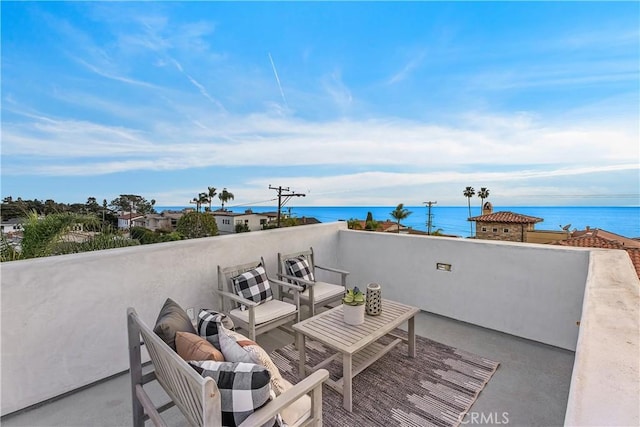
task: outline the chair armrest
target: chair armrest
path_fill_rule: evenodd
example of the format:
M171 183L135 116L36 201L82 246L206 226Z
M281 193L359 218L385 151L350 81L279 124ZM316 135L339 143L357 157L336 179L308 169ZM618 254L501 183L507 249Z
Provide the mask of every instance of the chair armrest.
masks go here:
M269 281L274 283L280 286L283 286L288 288L299 292L303 292L303 288L299 286L294 284L285 282L281 280L270 278L268 278Z
M315 264L315 268L317 268L332 272L347 276L349 273L349 272L344 270L336 269L338 268L327 267L316 265Z
M240 427L262 425L269 421L273 417L283 409L314 389L322 387L322 383L329 378L328 370L320 369L313 373L288 390L283 393L275 399L271 401L244 420Z
M296 277L279 273L277 274L280 279L285 279L292 280L296 282L304 284L308 286L314 286L315 282Z
M255 307L259 305L258 303L249 300L232 293L224 291L217 289L212 290L217 294L221 296L226 297L230 299L238 302L249 307Z

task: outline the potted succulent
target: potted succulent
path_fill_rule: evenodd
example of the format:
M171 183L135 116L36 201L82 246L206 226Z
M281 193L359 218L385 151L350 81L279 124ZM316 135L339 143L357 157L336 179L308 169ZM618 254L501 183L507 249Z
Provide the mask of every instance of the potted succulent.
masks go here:
M352 325L359 325L364 323L365 305L365 299L364 295L357 286L352 289L348 289L342 300L343 304L343 314L345 323Z

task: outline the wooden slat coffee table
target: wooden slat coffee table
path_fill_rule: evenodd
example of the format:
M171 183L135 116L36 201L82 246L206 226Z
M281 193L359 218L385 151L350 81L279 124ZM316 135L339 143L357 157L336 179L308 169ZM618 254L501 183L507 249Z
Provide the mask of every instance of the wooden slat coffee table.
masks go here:
M337 381L327 380L326 384L342 394L344 398L344 408L352 412L352 382L353 378L397 345L403 341L408 343L408 353L409 357L415 357L415 339L414 316L420 311L418 308L383 299L381 315L375 316L365 315L365 321L362 325L354 326L344 323L341 305L299 323L293 325L299 352L299 375L301 379L305 377L307 370L312 371L325 367L333 360L342 357L343 369L343 377ZM305 367L305 338L317 341L338 352L335 355L313 367ZM406 320L408 324L408 335L406 339L390 333L394 329L402 325ZM393 335L396 339L387 345L376 342L385 335Z

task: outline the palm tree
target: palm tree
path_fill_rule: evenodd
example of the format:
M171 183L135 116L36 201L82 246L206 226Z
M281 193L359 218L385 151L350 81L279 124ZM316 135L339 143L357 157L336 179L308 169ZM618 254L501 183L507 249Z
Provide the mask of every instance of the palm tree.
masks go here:
M217 194L217 189L214 187L208 187L208 195L209 211L211 211L212 201L213 197Z
M464 196L468 198L468 211L469 213L468 218L472 217L471 216L470 202L470 198L474 196L475 195L475 191L473 187L469 186L467 187L466 187L463 193ZM472 226L473 228L473 224L471 221L470 223L470 235L473 235L473 231Z
M401 203L399 204L398 204L395 210L390 213L391 216L395 219L396 219L398 227L397 232L398 233L400 233L400 221L407 218L412 212L404 208L403 204Z
M222 192L218 195L219 198L222 203L222 210L224 210L224 204L230 200L234 200L234 196L232 192L228 192L226 188L223 188Z
M201 193L199 193L198 198L199 206L201 207L206 203L209 201L208 194L203 192ZM198 211L200 211L199 208Z
M489 189L485 187L481 187L481 188L478 192L478 197L481 198L481 213L483 212L484 200L488 198L489 196Z

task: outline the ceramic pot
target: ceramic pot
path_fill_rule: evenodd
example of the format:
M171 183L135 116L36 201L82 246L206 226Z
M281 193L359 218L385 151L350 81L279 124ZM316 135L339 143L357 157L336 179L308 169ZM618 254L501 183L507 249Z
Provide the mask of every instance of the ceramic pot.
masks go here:
M350 325L359 325L364 323L365 308L365 304L357 305L351 305L343 304L343 308L344 322Z
M372 316L376 316L381 314L381 288L379 284L374 283L370 283L367 287L366 292L366 313Z

